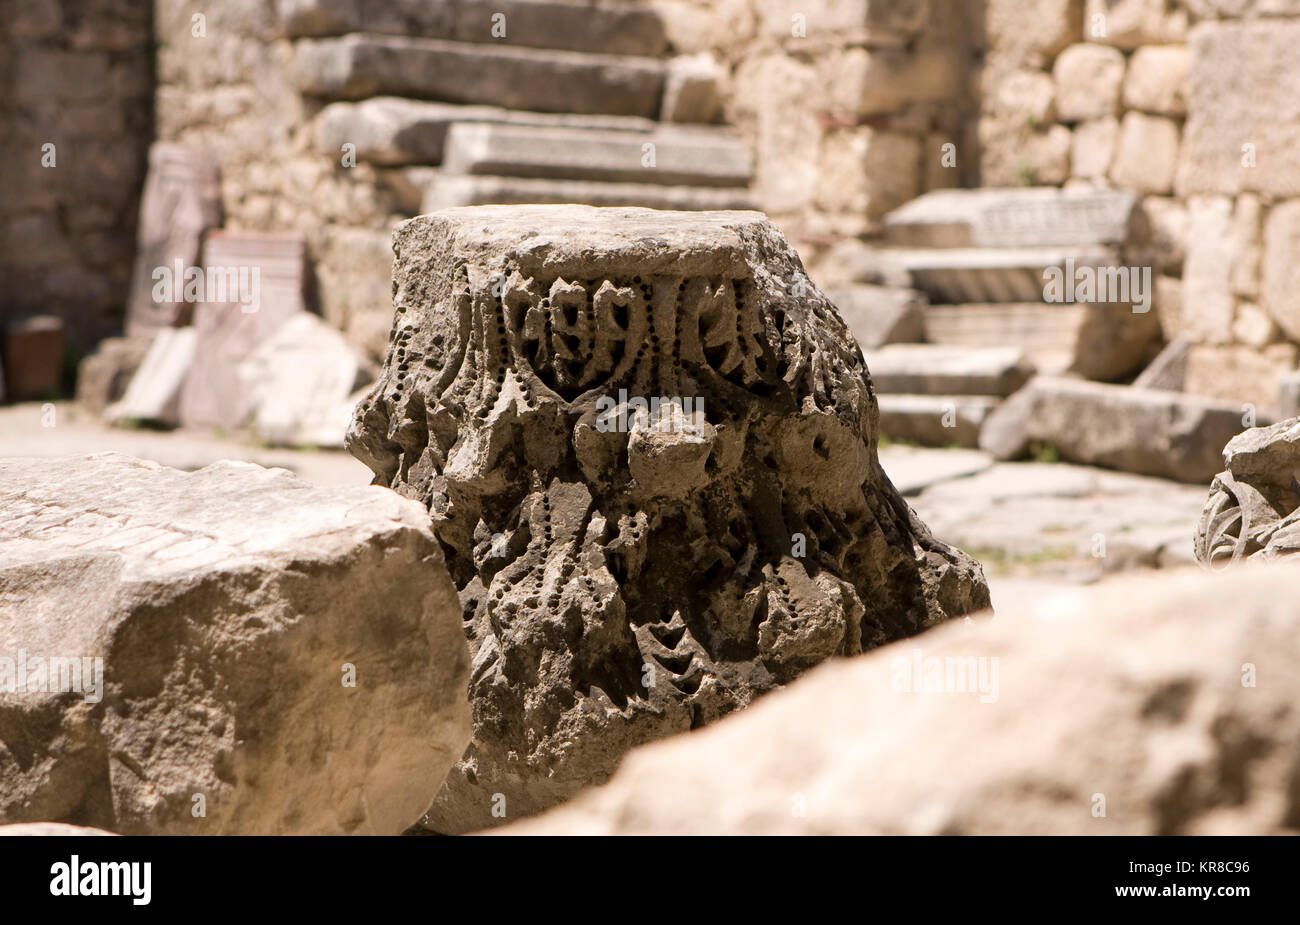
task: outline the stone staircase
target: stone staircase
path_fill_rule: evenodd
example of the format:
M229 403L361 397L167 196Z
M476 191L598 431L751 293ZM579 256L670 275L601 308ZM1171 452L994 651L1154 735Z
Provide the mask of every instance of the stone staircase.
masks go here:
M942 190L924 195L886 216L882 240L872 260L902 270L920 294L921 333L914 343L866 343L868 364L879 393L884 435L934 445L975 445L982 420L1035 372L1112 382L1132 375L1155 354L1160 331L1155 311L1134 311L1133 301L1047 302L1045 292L1047 273L1052 267L1071 278L1079 268L1124 268L1142 259L1135 248L1134 195L1106 189L1068 190L1053 189ZM878 298L873 313L892 325L892 304Z
M590 4L541 0L420 2L404 0L377 8L335 0L289 0L281 14L287 34L294 39L292 76L301 94L322 104L314 125L314 143L321 153L337 156L345 144L355 145L356 160L376 166L409 212L485 203L566 202L689 210L751 208L752 159L744 143L726 127L708 123L718 116L716 77L694 61L666 58L668 47L660 19L646 7L624 3Z

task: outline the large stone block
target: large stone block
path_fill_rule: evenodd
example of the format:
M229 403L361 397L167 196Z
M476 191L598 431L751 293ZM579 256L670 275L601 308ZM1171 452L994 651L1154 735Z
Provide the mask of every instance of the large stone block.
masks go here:
M76 397L78 404L95 414L101 413L111 404L121 399L146 355L150 343L142 339L126 338L107 338L99 344L95 353L83 359L77 368Z
M925 339L925 297L915 290L864 284L851 284L827 288L826 294L836 307L839 316L845 321L859 346L866 350L873 349L892 343L918 342Z
M1123 90L1123 104L1128 109L1135 109L1152 114L1179 117L1186 116L1191 54L1186 45L1172 46L1150 46L1137 50L1130 59Z
M1239 344L1225 345L1192 345L1189 350L1184 383L1185 391L1236 404L1239 408L1249 405L1265 416L1276 414L1279 385L1285 375L1296 368L1296 348L1294 344L1278 343L1261 349Z
M1263 306L1282 330L1292 339L1300 339L1300 262L1296 259L1300 251L1300 199L1275 205L1269 212L1264 227L1262 289Z
M186 382L195 363L197 333L194 327L159 329L148 343L148 350L120 399L105 409L105 419L115 423L145 423L173 427L180 424L180 400Z
M1115 116L1118 112L1126 62L1123 54L1113 48L1089 43L1079 43L1071 46L1062 52L1053 65L1053 76L1056 82L1056 110L1060 119L1069 122Z
M86 458L0 460L0 802L0 822L65 821L132 834L397 834L417 819L468 739L469 721L464 686L468 671L456 595L423 508L382 488L317 488L283 471L225 461L190 474L111 453Z
M1084 22L1084 33L1092 41L1110 44L1127 50L1184 41L1188 29L1188 12L1181 4L1160 0L1087 0Z
M360 99L377 95L408 96L456 103L501 105L507 108L547 112L596 113L657 117L660 108L665 66L657 59L469 44L430 39L354 34L345 37L303 40L296 43L293 71L298 90L313 96L337 99Z
M470 684L475 739L425 821L436 832L471 830L540 811L609 776L628 747L706 724L834 655L855 653L987 604L986 586L977 563L933 538L882 474L875 454L877 409L860 352L836 311L808 278L794 250L762 215L750 212L679 213L572 206L482 207L446 210L405 222L395 232L396 323L385 372L356 414L348 443L382 483L427 504L461 595L474 663Z
M1230 340L1235 304L1231 288L1231 276L1234 264L1234 256L1231 244L1232 222L1232 201L1225 197L1193 197L1188 204L1187 251L1183 274L1183 303L1179 328L1196 342L1225 343Z
M157 271L164 270L174 276L197 264L204 234L222 223L218 169L211 158L202 151L186 145L168 142L157 142L150 148L149 168L141 201L136 255L128 303L126 334L135 337L151 337L161 328L188 324L193 306L183 299L175 286L170 299L156 299L154 290L160 280Z
M1124 116L1114 160L1110 172L1110 180L1118 186L1148 195L1163 195L1172 192L1178 162L1179 130L1177 122L1171 118L1147 115L1137 112L1129 112Z
M883 394L991 395L1001 397L1009 395L1022 387L1035 372L1020 347L973 347L927 344L894 344L864 353L876 390Z
M1277 197L1300 196L1300 60L1294 53L1300 42L1300 22L1275 20L1270 22L1202 23L1192 30L1188 111L1178 177L1180 195L1200 193L1233 194L1252 190Z
M1083 0L988 0L983 5L984 44L991 54L1011 64L1045 67L1067 46L1081 39L1083 19Z
M1062 378L1039 376L990 415L981 433L980 447L1002 460L1023 456L1034 443L1054 446L1065 460L1189 482L1207 482L1220 467L1220 451L1229 439L1244 428L1241 406L1177 392L1135 388Z

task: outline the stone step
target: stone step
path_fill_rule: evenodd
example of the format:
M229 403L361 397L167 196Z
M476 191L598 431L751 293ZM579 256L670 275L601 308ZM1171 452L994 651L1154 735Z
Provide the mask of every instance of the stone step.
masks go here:
M548 179L471 175L454 175L428 168L407 168L408 180L426 185L420 212L430 212L457 206L526 203L557 204L572 203L599 206L635 206L674 211L726 211L755 209L755 203L745 188L718 188L687 186L668 186L645 183L616 183L582 180Z
M867 284L847 284L826 288L825 293L849 328L858 344L863 350L874 349L890 344L924 341L925 326L925 296L916 290Z
M973 347L1015 346L1024 350L1040 374L1057 375L1069 372L1086 378L1107 381L1122 379L1142 367L1158 349L1159 323L1153 313L1134 313L1129 305L1100 303L1049 304L1039 303L994 303L926 306L925 311L925 341L936 344Z
M891 439L916 443L926 446L945 446L977 447L983 421L1003 402L1000 397L973 395L881 394L878 398L880 413L880 432Z
M1034 373L1033 366L1018 347L977 348L924 344L895 344L863 352L872 381L878 394L975 395L1006 397L1022 387Z
M887 242L902 247L966 248L973 247L1026 247L1079 245L1120 245L1128 239L1137 199L1133 193L1106 189L1083 189L1034 188L1007 189L939 190L920 196L886 216L883 223Z
M888 249L884 251L887 258L900 264L911 276L914 285L925 292L936 303L1019 302L1043 302L1048 279L1043 275L1050 268L1058 268L1065 274L1068 261L1073 261L1073 268L1115 266L1120 262L1116 249L1104 247L1022 247L1015 248Z
M662 127L648 134L549 126L490 123L454 123L447 133L443 164L446 173L718 187L745 187L752 172L750 154L741 140L723 129Z
M386 0L382 3L340 2L336 0L281 0L279 13L285 33L290 38L339 36L359 32L442 39L507 46L524 46L621 55L659 56L668 49L662 17L649 8L626 4L561 2L534 0Z
M469 104L488 104L516 110L657 117L664 85L665 64L652 58L508 47L431 39L355 34L339 38L305 39L295 44L293 70L296 87L306 95L329 99L357 100L382 94Z
M576 129L649 133L657 126L653 120L640 117L527 112L482 105L466 105L405 99L400 97L376 97L355 103L335 102L324 107L315 119L315 139L318 152L337 157L344 144L353 144L357 160L380 165L436 165L442 163L446 133L453 123L503 123Z

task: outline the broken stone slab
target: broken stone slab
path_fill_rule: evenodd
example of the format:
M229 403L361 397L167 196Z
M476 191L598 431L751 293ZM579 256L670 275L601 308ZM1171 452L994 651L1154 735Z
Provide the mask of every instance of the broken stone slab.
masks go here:
M741 140L725 130L702 127L661 127L647 134L562 127L492 123L454 123L447 133L443 168L446 173L696 186L741 187L748 185L752 172L749 150Z
M755 200L748 189L727 187L671 186L647 183L628 183L487 176L462 176L436 171L421 180L426 184L420 211L427 213L455 207L494 204L582 204L601 207L646 207L672 211L720 211L753 209Z
M138 338L113 337L102 340L94 353L84 358L78 366L76 386L76 399L78 404L95 414L101 414L110 405L122 398L130 383L146 357L151 342Z
M204 251L205 270L210 276L219 270L235 271L240 281L240 294L225 301L204 301L197 304L194 315L195 345L193 363L181 394L179 416L184 426L215 427L231 430L245 427L252 411L252 401L237 369L259 344L264 343L282 325L306 308L307 273L305 239L299 234L223 231L209 234ZM245 292L244 279L250 284Z
M608 777L631 746L707 724L834 655L855 653L988 604L987 589L976 562L936 540L912 514L878 467L875 406L867 371L850 333L774 225L754 212L686 213L533 205L452 209L406 221L395 230L395 321L389 356L377 386L358 408L347 443L384 484L428 506L462 599L473 661L470 688L475 738L423 823L434 832L466 832L541 811Z
M662 18L655 10L619 3L585 3L530 0L461 0L431 3L426 0L401 0L376 6L356 0L286 0L278 6L286 36L292 38L338 36L356 32L435 38L478 43L496 43L619 55L661 56L668 44Z
M197 332L193 327L183 328L165 328L157 331L138 370L132 378L121 400L106 408L105 417L110 423L145 422L172 427L180 424L180 400L185 383L194 364Z
M1179 336L1171 340L1132 383L1134 388L1183 391L1191 342L1187 337Z
M1009 598L994 620L953 623L853 659L830 662L756 705L706 729L632 751L609 783L552 812L501 831L503 835L683 834L1082 835L1281 835L1294 831L1294 743L1300 735L1300 684L1292 667L1300 656L1300 567L1277 564L1208 575L1192 570L1146 573L1087 588ZM1243 685L1244 663L1276 684ZM1224 723L1255 744L1244 749ZM1174 742L1187 742L1187 751L1170 752Z
M371 380L366 374L358 351L341 333L316 316L303 312L290 319L255 349L238 367L237 373L251 402L252 412L250 428L269 445L342 448L354 406L362 396L355 393Z
M826 288L826 294L836 306L839 315L848 325L858 344L864 349L874 349L893 343L917 342L924 340L925 312L926 301L924 295L915 290L860 284L853 284Z
M905 248L971 248L994 247L1027 248L1040 247L1122 245L1130 235L1138 197L1126 190L1033 188L1021 189L938 190L927 193L888 214L883 221L886 240L892 245Z
M62 821L132 834L398 834L418 818L468 739L469 720L464 687L468 669L457 597L423 509L383 488L318 488L284 471L229 460L189 473L115 454L82 457L0 460L0 774L0 822Z
M1196 531L1196 558L1207 568L1218 568L1247 559L1271 559L1300 553L1300 432L1300 418L1292 418L1269 426L1249 428L1231 439L1223 449L1224 471L1215 476Z
M1051 277L1048 271L1060 271L1068 280L1082 268L1120 267L1119 255L1115 250L1103 247L1026 247L1012 248L892 249L886 252L909 273L915 287L924 291L932 302L951 303L1044 302Z
M880 410L880 433L892 439L911 442L925 446L944 447L955 446L973 448L978 446L980 430L985 420L1001 403L1002 399L995 396L967 395L947 395L879 394L878 399Z
M925 341L943 345L988 347L1011 344L1021 347L1039 372L1048 375L1072 374L1099 381L1113 381L1129 375L1150 357L1159 338L1159 323L1154 313L1133 312L1129 305L1104 303L1051 304L1039 302L948 305L932 305L925 308Z
M181 274L198 263L204 233L219 226L222 220L219 175L215 162L203 151L185 144L156 141L149 149L149 168L141 201L137 237L137 248L127 309L126 334L132 337L151 338L159 329L189 324L193 305L184 299L179 280L171 293L162 292L163 298L156 298L155 288L159 282L158 271Z
M1038 376L985 420L979 446L999 459L1014 459L1026 455L1034 444L1053 446L1065 460L1188 482L1207 482L1219 470L1222 446L1243 429L1242 410L1238 406L1184 393Z
M1004 397L1020 389L1035 372L1022 350L1017 347L959 347L929 344L894 344L864 353L877 393L884 394L967 395Z
M933 485L974 475L989 468L994 462L988 454L976 450L923 448L898 444L880 447L879 454L882 466L899 492L906 497L916 495Z
M10 401L47 400L58 396L62 390L65 337L65 323L61 318L51 315L39 315L9 322L3 329L3 365L0 369L5 378L4 393Z
M611 131L650 132L656 126L652 120L638 117L521 112L493 106L468 106L393 97L376 97L355 103L341 102L331 103L322 109L315 122L315 138L318 152L339 157L345 144L355 145L356 160L382 165L436 165L442 162L446 134L452 123L502 123Z
M452 103L499 105L509 109L551 112L640 116L653 119L657 116L663 91L664 65L657 59L499 46L391 36L354 34L339 38L305 39L295 43L293 73L299 91L315 97L353 100L382 95L434 99Z

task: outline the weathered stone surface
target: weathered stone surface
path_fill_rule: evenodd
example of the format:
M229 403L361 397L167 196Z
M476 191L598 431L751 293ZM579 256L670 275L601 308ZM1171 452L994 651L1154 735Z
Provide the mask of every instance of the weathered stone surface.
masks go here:
M930 192L891 212L884 221L888 243L905 248L972 248L993 247L1024 248L1075 245L1117 245L1125 242L1130 233L1137 201L1131 192L1104 189L1072 190L1039 188L1011 189L943 190Z
M456 123L448 130L443 167L449 173L679 185L746 186L752 171L748 150L740 139L722 130L666 126L648 134L555 127L483 123Z
M654 10L623 3L587 3L528 0L460 0L430 3L425 0L402 0L377 5L358 0L286 0L277 6L286 34L291 37L324 37L359 32L447 39L465 42L492 43L615 54L656 56L665 52L666 40L663 22Z
M137 235L137 247L128 305L126 333L134 337L151 337L161 328L188 324L192 306L180 298L179 278L174 300L155 300L153 291L158 281L154 271L164 268L175 275L178 260L182 272L198 263L203 236L208 230L220 226L222 219L218 169L212 159L201 150L182 144L156 141L150 148L149 167L141 203Z
M1060 54L1053 67L1053 75L1056 82L1056 111L1061 120L1069 122L1115 116L1118 112L1126 62L1123 54L1113 48L1089 43L1081 43L1069 47Z
M547 112L592 113L654 117L659 113L665 66L656 59L458 43L429 39L354 34L341 38L303 40L295 44L294 76L298 88L306 94L335 99L358 99L378 95L394 95Z
M215 266L248 270L249 293L255 269L258 281L252 300L242 301L245 291L227 301L203 301L196 306L194 317L195 336L194 361L181 393L179 416L184 425L238 429L247 424L252 402L237 372L239 364L284 323L305 309L306 269L305 242L301 235L223 231L210 234L205 245L205 264L210 274Z
M395 233L396 318L390 355L378 385L357 410L348 446L387 485L427 503L461 595L474 662L469 688L476 730L472 744L425 821L434 831L465 831L515 818L549 807L609 775L628 747L712 721L830 656L861 651L988 602L978 564L932 538L881 474L875 454L877 408L853 338L782 237L759 213L664 213L650 210L531 206L454 209L405 222ZM659 398L658 414L619 419L617 409Z
M1190 52L1186 46L1150 46L1138 49L1130 59L1123 89L1123 101L1125 108L1138 110L1152 114L1179 117L1187 115L1187 95L1191 62Z
M930 0L759 0L755 3L761 28L772 36L787 37L792 35L792 22L795 14L802 14L807 37L850 36L857 42L867 38L877 41L886 40L889 34L905 37L920 32L927 23L927 15L930 11Z
M1040 303L996 303L928 306L925 311L926 340L934 344L973 347L995 347L1013 344L1022 349L1038 373L1053 374L1071 373L1093 380L1114 381L1129 375L1152 356L1160 334L1158 318L1151 312L1134 312L1129 304L1093 303L1052 304Z
M1300 462L1300 418L1292 418L1272 425L1245 430L1228 442L1223 451L1225 470L1214 477L1196 534L1195 546L1197 559L1208 568L1216 569L1247 559L1269 559L1291 556L1300 551Z
M1072 42L1077 42L1082 32L1083 0L989 0L984 5L983 23L986 43L992 52L1011 63L1043 67Z
M1230 341L1235 302L1230 286L1234 255L1231 244L1232 202L1226 197L1196 197L1190 199L1188 205L1188 243L1183 275L1183 303L1180 328L1197 342L1224 343Z
M39 315L7 323L2 331L3 361L0 372L5 378L4 393L8 399L16 401L46 399L57 396L61 392L65 341L65 322L56 316Z
M1189 351L1184 381L1184 391L1214 398L1241 406L1248 405L1262 413L1271 415L1275 412L1279 383L1282 377L1296 368L1297 348L1293 343L1279 343L1260 349L1238 344L1224 345L1193 344Z
M1073 177L1099 179L1106 177L1113 161L1119 136L1119 121L1113 117L1085 120L1075 128L1072 136L1071 171Z
M924 339L925 297L915 290L861 284L827 288L826 293L858 344L864 349L873 349L892 343L918 342Z
M667 186L649 183L632 183L448 174L440 171L430 179L420 212L432 212L455 207L494 204L561 204L574 203L603 207L638 206L677 211L752 209L755 201L747 189L738 187Z
M1294 51L1300 44L1300 21L1201 23L1191 31L1190 89L1178 179L1179 194L1210 193L1234 194L1246 189L1285 198L1300 195L1300 62Z
M96 414L103 412L108 406L122 398L132 378L144 360L149 347L149 341L137 338L108 338L100 343L95 353L83 359L78 367L76 387L76 398L79 405Z
M1149 261L1158 274L1178 274L1182 272L1186 254L1189 226L1189 216L1186 204L1179 200L1170 197L1148 196L1143 198L1136 217L1134 237L1130 249L1135 257Z
M105 418L111 422L146 422L174 427L180 423L180 401L183 389L194 365L197 333L193 327L180 328L161 328L156 332L140 367L132 377L121 399L105 409Z
M304 312L294 316L266 339L239 366L237 372L251 403L251 429L269 445L341 448L358 397L353 395L368 382L358 352L341 333L315 315Z
M1002 401L996 396L882 394L877 397L880 408L880 432L891 439L913 442L927 446L947 446L978 447L980 428L987 417Z
M1300 568L1274 565L1209 576L1188 570L1120 579L1097 587L1009 600L994 620L950 625L858 658L827 664L778 694L709 729L633 751L609 784L546 816L507 829L502 834L698 834L1247 835L1295 833L1297 807L1294 744L1300 732L1294 662L1300 655Z
M1179 134L1178 124L1171 118L1147 115L1137 112L1128 112L1122 120L1119 139L1109 177L1117 185L1144 194L1164 195L1172 191L1178 160Z
M465 685L468 669L455 593L424 510L382 488L316 488L284 471L227 461L190 474L115 454L56 460L11 458L0 461L0 640L16 688L18 659L27 659L26 687L0 691L0 821L60 820L128 833L180 834L397 833L416 820L469 737ZM41 690L34 658L103 661ZM201 793L206 816L191 813ZM356 686L345 686L350 664Z
M1300 372L1293 372L1285 375L1279 381L1278 411L1281 418L1285 419L1300 416Z
M903 393L1007 396L1021 388L1035 372L1020 347L967 347L930 344L894 344L864 353L875 389L881 393Z
M1189 482L1205 482L1220 468L1219 456L1222 446L1243 427L1241 407L1178 392L1139 389L1070 379L1039 376L1000 406L984 424L979 446L999 459L1013 459L1025 454L1033 443L1052 445L1064 459Z
M919 192L921 147L918 139L910 135L862 126L832 132L825 137L821 152L814 205L828 215L842 234L861 234L870 230L871 222L910 200Z
M891 250L888 254L909 272L916 288L922 289L933 302L958 304L975 303L1043 301L1051 269L1058 270L1063 280L1084 267L1103 268L1120 266L1119 253L1110 247L1072 247L972 248L932 248L913 250Z

